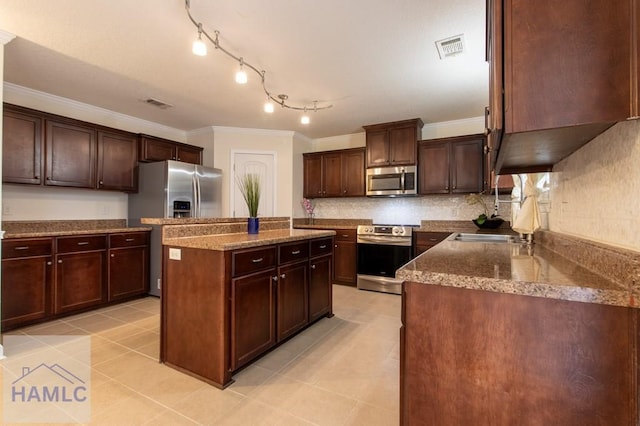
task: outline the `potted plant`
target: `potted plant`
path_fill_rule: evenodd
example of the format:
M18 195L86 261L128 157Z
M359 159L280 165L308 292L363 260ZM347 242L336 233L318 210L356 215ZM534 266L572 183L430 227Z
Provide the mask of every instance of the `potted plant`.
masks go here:
M505 221L496 214L489 215L489 211L484 197L482 193L473 193L469 194L465 197L467 204L472 205L478 205L482 207L483 211L477 218L472 220L475 225L480 228L496 229Z
M247 206L249 212L248 227L248 234L257 234L259 230L258 210L260 199L260 178L258 174L248 173L237 179L237 183L240 189Z

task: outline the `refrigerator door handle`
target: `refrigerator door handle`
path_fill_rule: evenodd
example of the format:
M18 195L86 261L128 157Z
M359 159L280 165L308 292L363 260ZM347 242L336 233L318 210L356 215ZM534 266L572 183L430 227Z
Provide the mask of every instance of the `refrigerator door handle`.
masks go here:
M200 205L198 181L197 174L194 173L192 177L193 197L194 201L193 212L193 217L200 217Z

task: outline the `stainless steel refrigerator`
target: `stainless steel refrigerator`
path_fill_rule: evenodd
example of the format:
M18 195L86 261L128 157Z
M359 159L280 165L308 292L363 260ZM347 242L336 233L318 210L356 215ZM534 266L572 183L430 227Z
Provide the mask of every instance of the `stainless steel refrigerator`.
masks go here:
M169 161L139 164L139 192L128 196L128 222L130 226L141 226L140 218L156 218L219 217L221 213L221 196L222 170L170 160ZM160 296L162 254L161 227L152 225L142 225L152 227L150 253L150 294Z

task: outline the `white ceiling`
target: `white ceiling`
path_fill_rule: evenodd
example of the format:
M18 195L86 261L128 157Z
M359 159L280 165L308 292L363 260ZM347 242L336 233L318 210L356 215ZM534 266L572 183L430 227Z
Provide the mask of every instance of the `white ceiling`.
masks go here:
M18 36L5 47L5 81L188 131L209 126L225 126L285 130L293 130L314 138L361 132L363 125L420 117L426 124L481 116L488 101L488 66L484 59L485 0L191 0L191 12L209 34L219 30L221 45L266 73L266 86L274 94L286 93L294 105L333 104L332 109L310 113L311 123L305 126L298 121L302 113L277 107L272 115L261 111L266 98L256 74L249 73L249 83L242 86L233 81L238 64L209 45L209 54L204 58L191 54L191 45L198 31L186 15L184 0L1 0L0 5L0 28ZM440 61L434 41L464 33L466 53ZM152 96L174 106L164 111L141 101Z

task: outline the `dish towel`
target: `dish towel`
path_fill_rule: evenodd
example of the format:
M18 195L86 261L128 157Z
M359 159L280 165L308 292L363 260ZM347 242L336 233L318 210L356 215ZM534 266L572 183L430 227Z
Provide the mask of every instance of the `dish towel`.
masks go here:
M515 231L522 234L533 234L536 230L540 228L540 219L537 198L537 190L532 181L534 180L529 178L526 181L524 189L525 200L518 213L512 228Z

